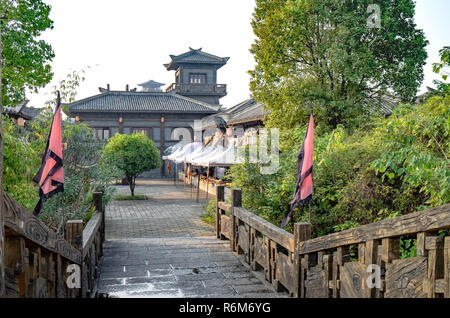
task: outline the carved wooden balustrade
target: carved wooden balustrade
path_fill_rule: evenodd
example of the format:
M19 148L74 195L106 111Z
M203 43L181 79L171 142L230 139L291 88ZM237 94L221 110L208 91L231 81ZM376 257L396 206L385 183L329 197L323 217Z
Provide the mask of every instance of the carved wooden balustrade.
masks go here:
M231 189L231 204L224 203L224 186L217 186L216 234L218 238L230 240L232 250L257 273L264 273L264 278L273 284L276 290L286 290L292 297L313 298L377 298L450 297L450 209L450 204L362 226L349 230L311 239L311 225L307 223L297 223L294 227L294 236L241 207L241 192L237 189ZM402 256L400 245L408 241L411 248L416 249L416 253L410 252L414 257Z
M0 214L0 245L0 272L4 272L4 277L0 282L0 297L49 298L68 298L92 296L95 291L93 282L98 274L98 264L99 258L102 254L102 245L104 238L104 208L101 202L102 194L98 193L94 194L94 200L97 210L83 229L83 221L68 221L66 225L66 235L65 239L53 232L16 201L3 192L3 204ZM77 284L76 276L79 272L83 279L77 279L81 284Z

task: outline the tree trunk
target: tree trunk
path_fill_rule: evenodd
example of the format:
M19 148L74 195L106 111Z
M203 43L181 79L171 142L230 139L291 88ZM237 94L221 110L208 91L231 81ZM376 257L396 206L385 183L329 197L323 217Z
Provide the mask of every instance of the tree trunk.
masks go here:
M4 264L3 262L4 258L4 234L3 213L4 215L3 206L3 140L2 121L0 117L0 298L4 295L5 291L5 287ZM1 32L2 32L1 28L3 24L3 17L0 20L0 115L2 115L2 75L1 77L2 69L2 51L3 47L2 43Z
M135 178L133 177L127 177L128 182L130 187L131 195L134 196L135 182Z

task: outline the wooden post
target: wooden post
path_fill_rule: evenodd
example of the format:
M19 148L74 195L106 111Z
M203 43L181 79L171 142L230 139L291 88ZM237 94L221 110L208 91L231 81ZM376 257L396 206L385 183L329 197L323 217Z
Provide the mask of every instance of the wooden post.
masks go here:
M444 296L446 298L450 298L450 237L446 236L448 237L445 237L444 246L444 287L445 285Z
M417 256L421 257L425 257L427 256L425 248L425 242L427 235L427 233L425 232L419 232L421 233L417 233L417 241L416 246Z
M82 220L69 220L66 224L65 238L73 247L82 252L83 246L83 227L84 225Z
M94 205L97 211L102 213L101 220L102 218L101 231L101 241L103 242L105 239L105 226L106 228L105 219L105 212L103 206L103 193L101 192L94 192L93 195L93 199Z
M300 251L299 253L300 246L300 242L302 242L311 239L311 233L312 225L309 223L295 223L294 226L294 283L293 281L294 287L294 292L293 297L300 298L305 296L304 276L303 271L307 269L301 268L300 259Z
M222 185L220 185L216 187L217 191L216 192L216 236L219 240L221 237L221 232L220 234L221 226L220 222L221 218L221 211L218 206L219 202L223 202L224 200L224 186Z
M374 240L368 240L365 244L365 263L364 263L366 267L372 264L376 264L377 262L378 246L378 242ZM372 298L376 297L376 290L377 289L374 288L370 289L370 298Z
M197 184L197 191L196 198L196 202L199 203L199 197L200 181L200 172L198 173Z
M428 298L436 298L436 279L439 277L443 277L444 269L441 265L445 262L443 261L444 255L444 241L443 237L437 236L433 236L431 237L427 237L425 241L425 247L428 252L427 278L425 279L424 290Z
M161 114L160 125L160 148L159 146L160 152L160 156L161 158L164 154L164 151L166 147L165 142L166 142L165 137L165 114ZM161 174L164 178L165 174L165 165L162 165L161 170ZM171 175L167 176L170 177L170 176Z
M69 220L66 224L65 239L75 248L80 251L83 256L83 229L84 225L82 220ZM85 270L84 265L84 260L82 257L82 263L80 267L81 275L81 289L80 296L85 298L85 293L84 291L86 287L83 279L83 275Z
M234 214L234 208L237 207L241 207L242 205L242 193L240 189L231 189L231 206L230 210L231 224L231 238L230 242L232 250L233 251L237 252L236 243L236 222Z
M208 202L208 198L209 184L209 166L207 169L206 184L206 203Z

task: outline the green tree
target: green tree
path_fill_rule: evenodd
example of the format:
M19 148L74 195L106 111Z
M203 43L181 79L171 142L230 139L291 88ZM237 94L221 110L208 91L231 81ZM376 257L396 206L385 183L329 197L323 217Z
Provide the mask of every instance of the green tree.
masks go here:
M447 47L442 48L439 52L441 60L439 63L434 63L433 66L433 72L434 72L441 75L444 80L447 80L448 76L450 72L448 69L450 66L450 46L445 46Z
M434 83L438 89L430 94L429 93L429 97L436 96L436 95L443 96L450 94L450 83L446 83L447 79L450 74L450 46L446 46L439 51L441 62L433 64L433 72L440 75L444 81L435 80Z
M359 114L363 113L363 106L367 99L377 98L389 92L404 100L412 100L423 78L423 68L427 55L425 49L427 42L422 31L416 28L414 21L415 4L413 0L380 0L376 2L380 9L380 28L370 26L372 0L257 0L252 22L253 29L256 39L250 50L255 57L256 67L251 73L251 90L256 99L265 103L271 112L267 125L278 127L294 127L299 122L306 122L310 107L314 108L316 119L334 128L341 123L351 127Z
M2 54L1 58L2 62L2 97L3 105L13 105L25 98L25 93L27 89L34 91L46 85L52 78L53 74L49 63L54 57L54 53L50 45L43 40L38 38L45 30L53 28L53 22L49 17L51 7L40 0L0 0L0 14L2 18L0 21L0 29L2 33Z
M136 176L146 171L158 168L160 168L162 164L159 151L152 141L146 135L139 133L130 135L118 134L108 140L108 144L103 148L102 159L105 163L105 164L117 167L127 179L130 187L131 195L134 196L135 182Z

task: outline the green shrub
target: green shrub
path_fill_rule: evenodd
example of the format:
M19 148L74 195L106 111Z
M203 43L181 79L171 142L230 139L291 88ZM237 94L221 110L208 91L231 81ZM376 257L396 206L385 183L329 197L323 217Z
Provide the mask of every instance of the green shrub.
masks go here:
M208 201L207 205L203 207L205 212L201 215L202 220L209 224L215 224L216 222L216 207L217 201L214 199L212 199Z
M111 198L114 190L109 184L118 173L98 160L104 143L96 139L92 129L81 123L73 124L64 120L62 132L63 143L67 143L67 148L63 152L64 184L64 194L60 193L48 199L44 204L43 209L38 217L52 229L57 230L61 224L62 214L63 194L64 196L64 205L65 219L85 219L91 211L92 203L92 193L96 191L104 191L103 201L106 205ZM4 190L16 200L30 211L32 211L39 199L37 186L32 180L39 167L46 144L53 112L50 108L44 110L43 121L35 121L25 127L17 127L15 121L3 116L4 158Z
M9 195L20 203L29 210L33 210L39 199L37 189L32 181L33 176L37 171L39 167L39 155L36 150L32 148L25 135L16 125L14 120L3 115L3 185L4 189Z
M133 196L131 195L117 195L113 196L113 200L148 200L148 197L146 195L138 194Z

